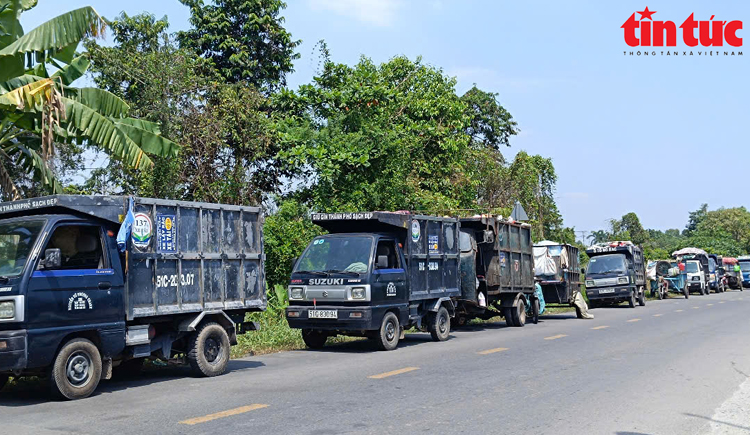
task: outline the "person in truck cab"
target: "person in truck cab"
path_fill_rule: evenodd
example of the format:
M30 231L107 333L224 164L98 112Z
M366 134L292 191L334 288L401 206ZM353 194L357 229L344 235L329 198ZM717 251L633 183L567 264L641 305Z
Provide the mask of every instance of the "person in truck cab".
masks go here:
M75 225L59 226L53 234L48 244L45 249L59 248L61 252L61 270L80 269L100 269L102 266L103 257L99 234L97 227L92 227Z

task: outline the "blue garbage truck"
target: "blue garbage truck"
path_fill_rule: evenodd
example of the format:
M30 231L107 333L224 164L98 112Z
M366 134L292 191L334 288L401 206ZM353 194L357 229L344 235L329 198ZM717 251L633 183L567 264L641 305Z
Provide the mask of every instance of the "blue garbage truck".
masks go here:
M117 196L75 196L60 195L0 203L0 388L10 377L35 376L48 377L53 392L72 400L92 395L101 379L109 379L114 371L138 371L147 357L188 364L197 376L214 376L224 373L238 334L255 329L255 323L245 321L245 313L266 309L262 233L263 216L260 208Z

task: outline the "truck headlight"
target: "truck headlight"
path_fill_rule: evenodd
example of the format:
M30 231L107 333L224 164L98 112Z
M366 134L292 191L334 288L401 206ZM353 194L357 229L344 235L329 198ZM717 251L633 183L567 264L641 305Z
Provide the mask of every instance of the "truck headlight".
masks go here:
M351 295L352 299L365 299L365 288L359 287L354 287L356 288L352 288Z
M11 319L15 317L15 301L5 301L0 303L0 319Z
M620 284L625 284L629 283L629 277L618 277L617 283Z
M586 287L595 287L595 282L592 280L586 280L585 283Z
M303 297L304 289L300 287L291 287L290 290L290 299L302 299Z

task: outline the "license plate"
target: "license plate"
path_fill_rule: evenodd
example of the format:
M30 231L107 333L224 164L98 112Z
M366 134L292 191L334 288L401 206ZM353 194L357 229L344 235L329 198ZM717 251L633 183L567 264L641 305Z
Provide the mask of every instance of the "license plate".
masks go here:
M600 295L601 294L614 293L615 291L615 289L601 289L603 290L599 290Z
M308 318L323 319L337 319L337 310L308 310Z

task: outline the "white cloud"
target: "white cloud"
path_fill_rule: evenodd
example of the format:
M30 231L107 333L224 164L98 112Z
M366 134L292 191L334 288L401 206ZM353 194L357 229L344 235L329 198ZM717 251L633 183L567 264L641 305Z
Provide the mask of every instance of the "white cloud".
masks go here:
M314 10L326 10L370 24L383 27L392 25L398 15L399 10L402 6L404 2L397 0L308 0L310 7Z

